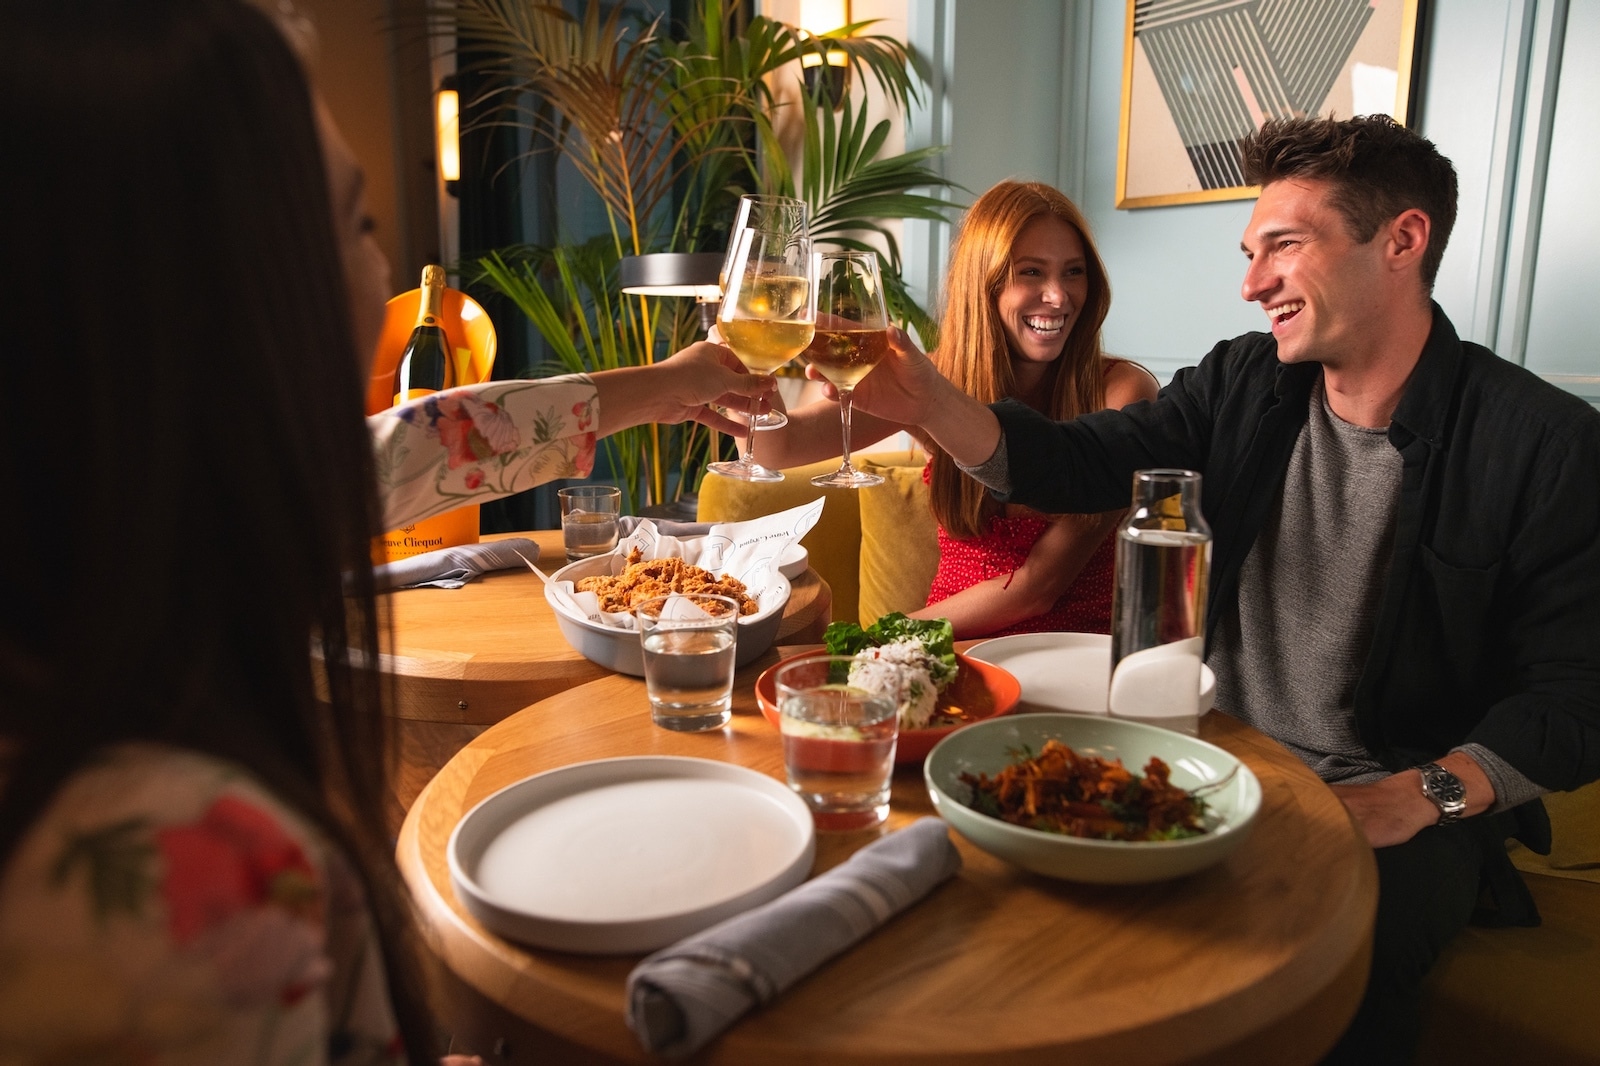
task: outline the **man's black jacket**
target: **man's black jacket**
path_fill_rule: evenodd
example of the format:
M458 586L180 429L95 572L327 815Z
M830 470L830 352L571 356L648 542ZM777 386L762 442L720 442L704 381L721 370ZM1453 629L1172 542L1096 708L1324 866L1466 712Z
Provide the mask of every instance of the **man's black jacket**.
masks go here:
M1356 693L1356 727L1369 750L1396 771L1468 741L1481 743L1536 783L1552 790L1569 790L1600 776L1600 411L1476 345L1461 342L1443 312L1435 304L1432 331L1389 427L1388 438L1404 459L1391 563L1369 653ZM1056 424L1014 400L995 405L1006 439L1012 488L1007 500L1052 513L1102 512L1127 506L1135 469L1184 467L1203 473L1203 510L1215 536L1208 633L1237 595L1240 568L1281 492L1292 450L1305 419L1320 364L1281 365L1271 335L1255 333L1218 344L1199 366L1181 370L1156 400ZM1276 652L1293 669L1293 648Z

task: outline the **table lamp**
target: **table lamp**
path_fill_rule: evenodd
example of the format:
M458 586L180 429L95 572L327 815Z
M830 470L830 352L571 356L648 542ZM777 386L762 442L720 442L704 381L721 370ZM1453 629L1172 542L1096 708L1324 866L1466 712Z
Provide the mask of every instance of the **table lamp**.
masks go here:
M719 252L700 253L660 253L623 257L620 262L619 275L622 293L637 295L694 297L699 309L702 331L708 331L714 323L721 297L720 273L725 255Z

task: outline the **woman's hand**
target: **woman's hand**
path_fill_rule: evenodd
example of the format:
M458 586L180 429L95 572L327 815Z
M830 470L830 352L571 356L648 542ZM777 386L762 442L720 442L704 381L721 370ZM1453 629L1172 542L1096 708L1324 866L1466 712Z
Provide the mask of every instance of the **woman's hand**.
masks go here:
M600 432L602 436L642 423L675 423L695 420L722 434L743 435L745 426L709 409L711 404L748 409L753 399L775 390L775 380L769 376L750 374L728 348L707 342L697 342L654 365L597 372L590 375L600 394Z

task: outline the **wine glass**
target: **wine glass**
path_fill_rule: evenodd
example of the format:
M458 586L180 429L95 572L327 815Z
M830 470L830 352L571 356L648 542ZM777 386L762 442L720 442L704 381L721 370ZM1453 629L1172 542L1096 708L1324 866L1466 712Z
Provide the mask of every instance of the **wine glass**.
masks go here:
M808 239L808 208L803 200L785 196L746 195L740 199L734 224L731 230L728 248L718 282L726 295L739 243L738 238L745 230L753 228L791 239ZM752 418L753 427L760 429L778 428L787 424L787 417L782 411L764 411L764 400Z
M809 240L749 227L739 235L723 301L718 311L718 327L724 342L750 371L768 374L799 354L812 340L815 313L813 267ZM756 464L753 453L756 434L755 420L753 416L744 456L737 461L713 463L707 469L745 481L781 481L784 475Z
M837 389L841 411L843 443L842 464L837 471L810 479L814 486L860 488L884 483L883 477L854 469L851 463L851 401L853 388L889 352L888 321L876 252L832 250L814 253L817 299L815 335L803 355Z

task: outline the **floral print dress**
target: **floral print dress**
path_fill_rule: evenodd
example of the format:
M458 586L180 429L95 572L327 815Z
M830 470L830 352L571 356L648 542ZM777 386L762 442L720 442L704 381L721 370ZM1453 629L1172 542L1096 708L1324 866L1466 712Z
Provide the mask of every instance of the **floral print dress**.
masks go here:
M193 752L151 744L129 744L104 752L69 779L16 847L0 875L0 1066L82 1063L98 1066L361 1066L404 1062L373 923L351 865L325 837L237 766ZM562 477L586 477L593 465L599 401L587 376L477 384L410 402L369 418L388 528Z
M96 1066L397 1063L405 1061L388 1001L376 937L354 871L322 836L237 768L208 756L142 743L117 747L71 777L12 855L0 882L0 1064L92 1063Z

